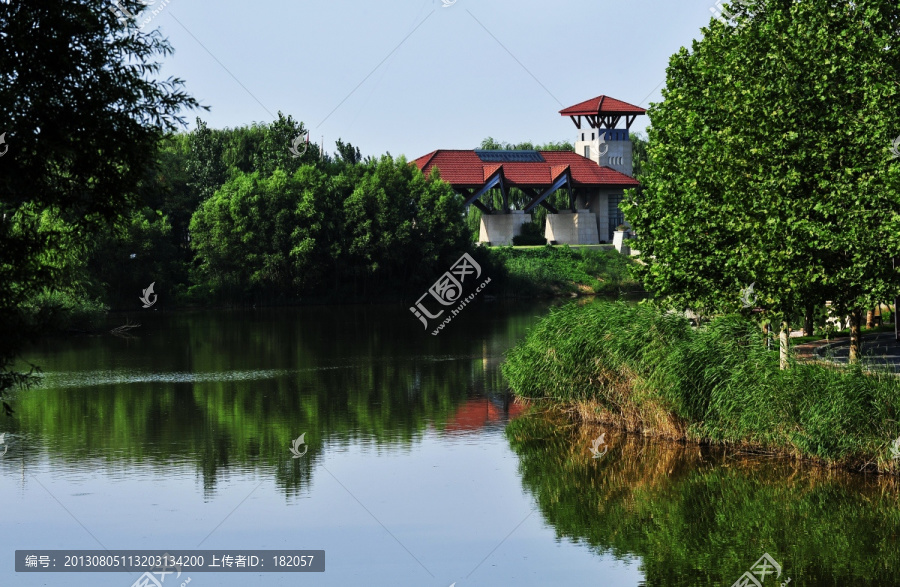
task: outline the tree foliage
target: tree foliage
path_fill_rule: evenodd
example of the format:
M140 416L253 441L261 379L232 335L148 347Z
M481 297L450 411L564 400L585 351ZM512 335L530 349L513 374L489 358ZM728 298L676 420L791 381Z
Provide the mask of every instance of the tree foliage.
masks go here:
M345 144L340 138L336 142L337 154L340 160L345 163L350 165L357 164L362 162L362 157L360 149L354 146L349 142Z
M460 196L436 175L428 178L405 160L384 156L377 162L341 168L332 174L310 165L303 166L290 176L280 169L267 178L258 172L237 175L197 209L191 224L192 243L204 275L215 289L240 289L249 296L263 291L285 297L296 297L299 292L319 292L342 281L357 294L384 287L399 291L430 277L468 246Z
M55 260L66 254L64 247L84 242L135 207L139 199L139 188L153 162L157 142L165 131L175 130L181 109L196 107L198 103L183 91L180 79L158 80L159 64L152 59L172 53L172 47L155 31L144 35L132 24L121 24L103 0L0 2L0 112L8 150L0 162L0 333L0 392L24 379L8 369L27 335L26 301L66 278ZM55 220L56 230L46 230L47 213ZM137 1L125 0L124 6L137 10Z
M889 152L893 136L899 132L895 114L900 106L900 55L895 50L900 12L897 3L883 0L837 3L824 0L746 0L734 8L730 22L713 21L690 51L683 48L670 59L663 102L651 106L647 168L642 174L644 190L622 207L640 237L637 246L646 264L640 274L648 288L671 306L699 310L732 310L741 306L740 290L754 282L759 304L776 321L797 319L807 307L829 301L848 312L889 297L899 284L890 259L900 251L898 179L900 165Z

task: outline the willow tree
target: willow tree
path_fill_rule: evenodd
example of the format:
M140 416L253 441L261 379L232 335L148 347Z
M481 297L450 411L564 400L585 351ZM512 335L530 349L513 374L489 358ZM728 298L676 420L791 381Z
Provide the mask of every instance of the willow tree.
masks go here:
M850 3L821 0L746 0L729 9L729 21L713 20L690 51L683 48L670 59L663 102L650 107L649 164L643 176L644 192L623 207L640 238L645 286L669 306L721 312L741 308L741 289L755 283L756 305L764 310L765 320L781 324L782 356L785 365L789 325L809 307L830 302L853 317L851 359L860 356L859 324L864 306L892 296L900 281L890 262L900 251L900 160L891 157L892 140L900 131L900 55L893 47L900 32L900 6L888 0L866 0Z

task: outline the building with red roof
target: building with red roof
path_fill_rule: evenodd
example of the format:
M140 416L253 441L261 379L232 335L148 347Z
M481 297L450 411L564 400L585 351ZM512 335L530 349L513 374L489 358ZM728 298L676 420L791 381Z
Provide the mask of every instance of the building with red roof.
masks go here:
M562 115L570 117L580 131L575 152L563 151L504 150L437 150L416 159L413 163L428 176L436 168L442 179L465 197L466 206L473 205L482 211L481 242L497 245L512 244L512 239L531 218L531 211L539 204L549 211L545 235L551 242L571 244L593 244L612 240L614 227L623 221L618 206L625 190L640 185L632 176L631 144L628 131L636 116L645 113L643 109L603 95L559 111ZM509 209L509 188L518 188L530 199L519 211ZM569 205L567 210L557 210L547 199L563 187L567 188ZM480 199L498 189L502 196L501 210L494 210ZM626 129L615 128L623 116L626 121ZM582 129L584 119L593 130Z

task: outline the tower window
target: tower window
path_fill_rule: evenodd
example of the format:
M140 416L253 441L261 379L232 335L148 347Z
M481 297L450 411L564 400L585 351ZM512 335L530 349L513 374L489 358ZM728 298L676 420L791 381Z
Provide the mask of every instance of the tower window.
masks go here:
M596 133L592 132L592 136L591 140L593 141L595 138L595 134Z
M590 147L591 146L587 145L585 146L584 147L584 157L586 158L590 158Z

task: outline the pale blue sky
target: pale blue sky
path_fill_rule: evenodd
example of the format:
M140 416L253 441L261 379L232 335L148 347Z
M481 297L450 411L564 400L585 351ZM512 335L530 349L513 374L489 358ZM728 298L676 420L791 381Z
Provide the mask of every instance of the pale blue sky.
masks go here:
M487 135L506 142L575 140L575 126L557 113L562 108L603 93L644 107L659 99L669 55L701 36L701 27L708 25L714 0L627 0L459 0L445 9L441 0L391 0L387 2L340 0L157 0L143 15L159 10L148 27L159 27L175 46L175 54L165 59L162 77L177 76L187 80L187 90L212 110L199 115L215 128L268 121L280 110L305 123L316 143L324 137L326 151L333 152L336 138L352 142L364 155L405 154L410 160L438 148L475 148ZM644 130L648 117L639 117L632 129Z

